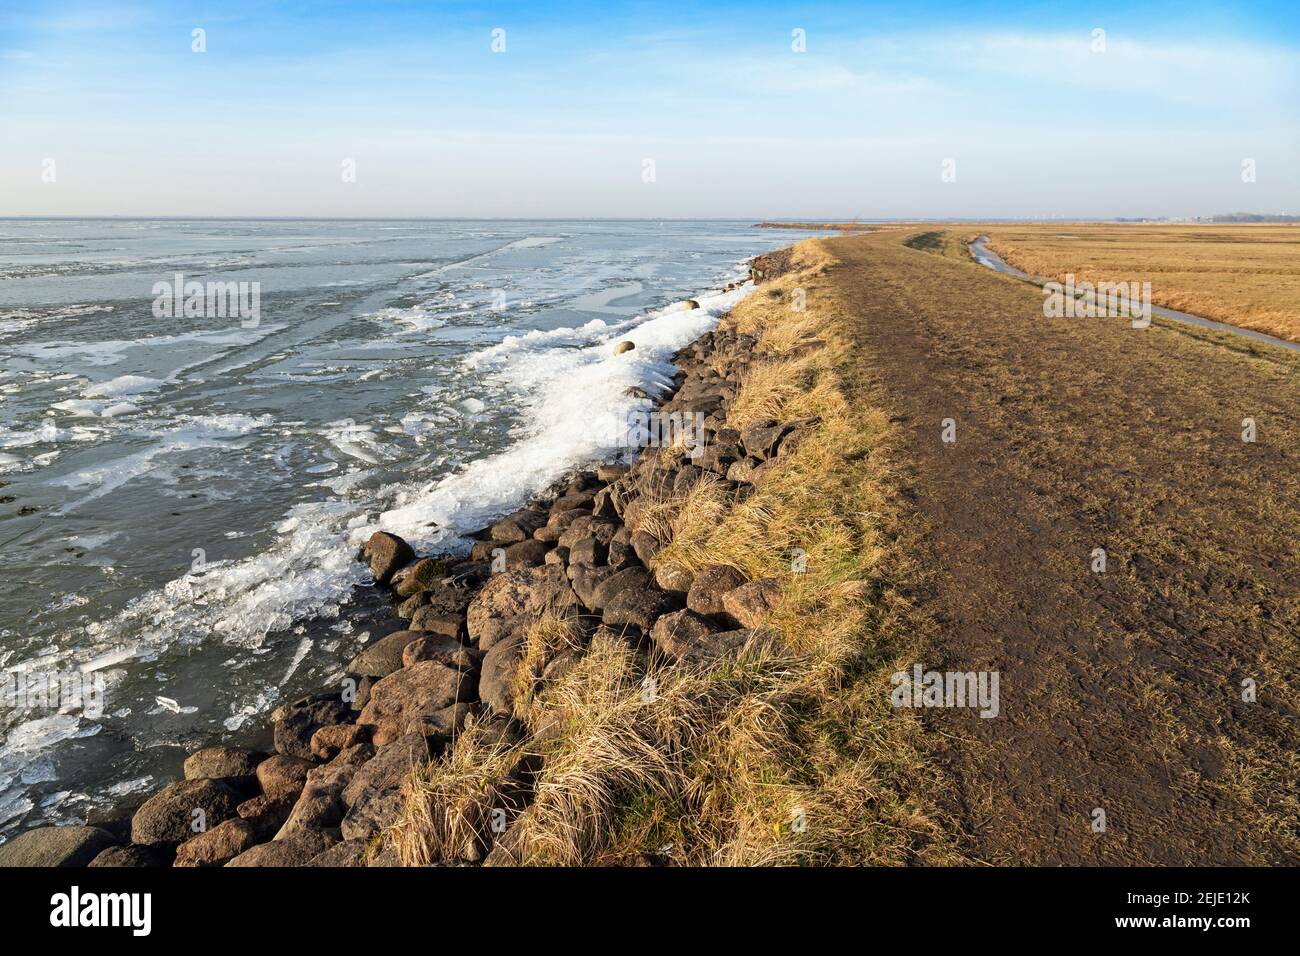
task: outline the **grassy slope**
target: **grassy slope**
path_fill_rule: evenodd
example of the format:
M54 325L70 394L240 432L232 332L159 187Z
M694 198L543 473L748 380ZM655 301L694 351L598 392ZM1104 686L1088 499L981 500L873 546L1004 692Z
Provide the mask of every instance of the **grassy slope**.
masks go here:
M708 483L645 512L672 541L657 559L697 568L712 563L733 564L752 576L777 575L787 582L784 600L770 624L785 636L789 653L759 654L716 668L658 667L649 670L621 644L596 638L582 663L519 714L540 737L510 748L468 732L448 758L410 782L407 818L394 834L400 854L409 864L475 858L467 846L501 796L506 769L531 752L545 759L535 800L511 830L512 852L521 862L553 864L618 863L648 852L676 864L945 862L955 860L930 799L937 775L918 749L919 721L889 711L887 676L915 655L910 634L899 626L907 606L889 580L906 562L890 550L899 507L887 460L892 428L866 395L846 396L842 372L853 351L844 303L829 292L825 246L810 242L797 246L798 271L766 284L726 320L761 336L760 350L769 354L746 375L728 423L737 428L765 416L781 420L820 415L821 427L760 484L757 495L729 507ZM534 631L536 641L554 641L562 626L543 620ZM807 552L806 573L791 573L794 549ZM798 287L806 293L806 312L794 312L791 293Z

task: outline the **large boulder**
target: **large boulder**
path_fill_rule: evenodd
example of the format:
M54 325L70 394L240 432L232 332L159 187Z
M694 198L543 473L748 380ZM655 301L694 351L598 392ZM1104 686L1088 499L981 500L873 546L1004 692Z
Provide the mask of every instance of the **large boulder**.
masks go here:
M341 834L344 840L366 839L386 828L393 826L399 819L405 804L405 798L399 790L381 792L367 789L347 812L340 826Z
M131 841L136 844L150 846L177 844L194 837L197 823L207 830L234 816L241 799L237 791L223 781L210 779L176 781L145 802L136 812L131 821Z
M337 838L330 831L303 829L283 838L256 845L226 863L227 867L290 867L303 866L337 842Z
M597 586L593 591L590 603L594 610L603 610L617 594L625 590L631 589L639 591L647 590L653 586L650 574L646 569L639 567L630 567L612 574Z
M157 867L166 865L166 859L152 848L132 845L108 847L101 852L87 865L91 867L124 868Z
M545 512L528 509L524 509L514 513L490 526L489 535L491 540L500 544L507 545L524 541L532 537L535 532L547 523L548 516Z
M357 745L370 742L371 728L361 724L341 724L321 728L313 736L311 742L311 750L314 757L323 760L331 760L341 752Z
M277 753L257 765L256 776L264 794L270 795L290 793L296 793L301 790L312 767L312 763L306 759Z
M480 697L494 713L510 716L513 709L515 690L515 674L522 655L523 637L516 635L499 642L488 651L483 660L479 686Z
M413 615L410 624L412 631L426 632L447 637L462 642L468 640L467 622L465 612L446 612L432 605L421 606Z
M97 827L81 826L47 826L26 831L0 845L0 867L78 867L88 865L106 849L116 842L111 834Z
M373 740L377 747L405 735L412 721L438 712L457 703L474 700L477 690L475 677L470 673L463 673L432 660L416 662L379 681L372 689L370 700L358 719L359 724L374 726Z
M402 657L402 666L406 667L421 661L433 661L462 672L477 668L477 660L473 651L451 637L431 633L420 637L406 645Z
M597 588L616 573L615 569L611 567L596 567L578 564L570 564L568 571L574 591L581 602L588 610L595 610L594 598Z
M688 608L700 615L715 616L725 613L723 598L725 594L744 584L746 580L743 574L734 567L719 565L714 565L704 569L695 575L688 591L686 603Z
M360 764L344 758L316 768L309 773L304 787L288 818L276 835L275 840L283 839L301 830L337 827L347 810L342 798L343 791Z
M304 865L314 867L330 867L335 868L364 866L364 860L368 842L364 839L351 839L336 844L314 857Z
M406 646L412 642L424 636L421 632L412 630L402 630L388 634L363 649L351 660L346 669L349 674L382 678L400 669L403 665L403 653Z
M679 658L704 642L707 637L718 630L709 620L689 609L683 609L672 613L666 614L659 618L651 631L651 638L655 645L666 655L673 658Z
M380 531L374 533L362 548L362 558L368 562L373 578L377 584L387 584L395 572L410 562L415 556L414 550L401 537L385 532Z
M722 599L723 607L727 615L745 628L755 628L761 625L778 602L782 592L782 584L778 578L763 578L742 585L723 594Z
M259 840L271 839L283 826L288 819L296 803L302 787L294 789L279 791L272 794L261 794L246 801L237 807L238 816L252 825L258 835Z
M531 538L507 546L505 550L505 566L507 570L535 567L543 564L550 546L542 541Z
M695 579L694 572L680 565L669 562L664 562L657 565L653 571L654 578L656 585L665 591L680 595L684 601Z
M394 573L389 583L398 597L405 599L430 588L447 576L449 565L446 559L422 558L407 565Z
M425 739L421 734L410 733L378 749L374 757L359 767L343 791L344 802L350 807L358 801L364 792L371 790L381 792L399 789L413 770L429 761L429 750Z
M577 541L571 548L569 554L569 563L590 566L600 566L605 564L609 556L611 544L603 543L593 535Z
M245 748L221 746L212 746L196 751L185 760L183 767L183 776L187 779L246 777L254 773L257 765L264 755Z
M338 695L317 695L277 708L272 717L274 744L277 752L306 759L311 759L310 741L315 732L322 727L348 722L352 709Z
M681 607L681 598L651 587L643 588L624 588L606 603L602 613L602 622L611 627L634 626L647 634L660 617Z
M634 551L639 560L649 567L655 557L663 547L658 538L644 531L637 531L632 534L631 543Z
M477 643L480 650L487 651L504 636L517 633L520 629L515 619L525 616L533 618L549 612L564 617L580 612L580 603L563 570L559 565L545 565L540 567L500 573L491 578L470 605L467 614L467 625L470 638Z
M177 867L197 867L220 866L261 841L257 828L247 820L236 818L224 821L206 832L192 838L178 847L174 864Z

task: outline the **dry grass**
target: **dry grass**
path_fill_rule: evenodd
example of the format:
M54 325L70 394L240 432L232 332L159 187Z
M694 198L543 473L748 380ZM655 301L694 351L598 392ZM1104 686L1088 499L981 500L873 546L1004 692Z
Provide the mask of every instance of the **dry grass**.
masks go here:
M909 632L901 624L908 605L893 592L883 570L891 545L887 530L896 505L885 453L892 439L889 423L877 408L845 400L836 368L850 347L828 296L818 294L831 259L821 242L796 246L797 271L767 285L741 303L729 319L776 354L750 368L733 409L737 422L819 416L820 424L761 481L755 494L743 502L729 501L719 481L706 478L689 490L652 496L637 512L636 524L668 541L658 559L694 568L730 563L751 576L780 576L785 595L768 624L784 637L784 651L757 642L738 658L711 666L668 664L639 655L617 636L599 630L582 661L532 699L520 715L540 734L528 745L543 759L532 803L506 835L511 860L532 864L589 865L630 862L647 854L659 862L690 865L859 864L956 861L938 813L925 797L937 789L936 774L922 754L916 720L888 706L888 677L909 655ZM516 752L484 745L482 773L473 771L475 742L462 738L448 758L412 781L412 806L396 835L404 862L435 862L467 841L460 821L480 820L485 791ZM573 635L552 623L542 623L531 638L520 680L532 683L545 656ZM815 341L823 346L793 358L781 358L793 343ZM808 311L791 313L793 290L804 289Z
M1078 281L1150 281L1152 303L1300 342L1300 226L1246 225L1083 225L989 226L990 246L1011 264L1029 273L1062 280L1072 272Z
M509 773L524 755L524 749L490 731L484 723L471 720L442 759L423 770L413 773L404 787L405 805L401 819L390 834L403 866L426 866L439 863L475 862L481 860L487 849L493 810L502 805Z

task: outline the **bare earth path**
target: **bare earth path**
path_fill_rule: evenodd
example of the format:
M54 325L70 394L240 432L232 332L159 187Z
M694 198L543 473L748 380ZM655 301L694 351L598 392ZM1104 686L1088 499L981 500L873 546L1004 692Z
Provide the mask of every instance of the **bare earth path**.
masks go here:
M916 512L905 539L933 574L917 584L917 622L932 649L926 669L998 671L1002 713L987 720L966 709L925 712L954 787L943 797L964 829L960 841L971 858L997 863L1150 864L1300 862L1297 692L1300 588L1300 359L1250 342L1158 324L1136 331L1123 319L1044 319L1039 291L977 265L902 246L906 232L827 240L839 263L830 274L860 350L849 374L862 397L884 402L905 431L900 460ZM957 442L941 443L942 421L955 419ZM1243 418L1257 422L1258 441L1242 442ZM1091 570L1093 548L1108 552L1105 573ZM1105 833L1092 829L1096 809L1105 810ZM1255 702L1242 700L1246 681L1258 688Z

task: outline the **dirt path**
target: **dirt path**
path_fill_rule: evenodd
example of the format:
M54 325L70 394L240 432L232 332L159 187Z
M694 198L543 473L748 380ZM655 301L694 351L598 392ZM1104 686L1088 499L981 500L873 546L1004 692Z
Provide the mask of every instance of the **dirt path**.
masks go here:
M831 272L861 350L850 373L862 395L879 395L906 432L901 457L918 519L905 533L933 577L918 584L917 626L925 630L933 656L920 662L926 669L999 672L1000 716L983 720L970 710L936 709L925 712L955 786L946 798L965 831L961 842L972 857L992 862L1043 864L1165 864L1299 861L1300 720L1296 710L1300 591L1300 357L1163 323L1135 331L1122 319L1044 319L1039 291L980 266L902 246L906 232L826 240L841 263ZM956 443L940 441L943 419L956 420ZM1256 421L1258 441L1242 442L1243 418ZM1091 570L1095 547L1108 552L1105 573ZM1242 700L1246 679L1258 686L1254 703ZM1097 808L1105 810L1105 833L1092 829Z

